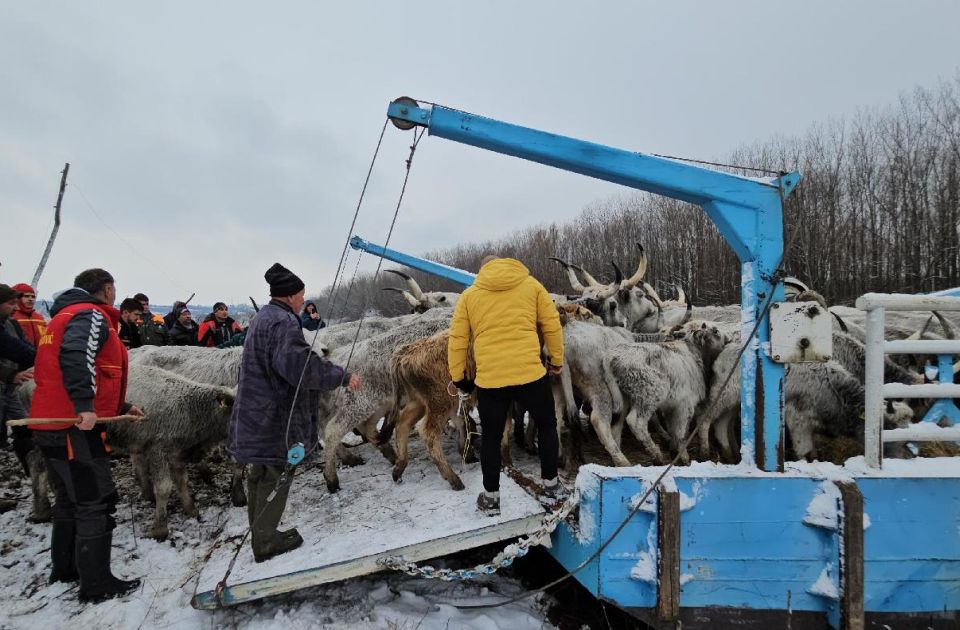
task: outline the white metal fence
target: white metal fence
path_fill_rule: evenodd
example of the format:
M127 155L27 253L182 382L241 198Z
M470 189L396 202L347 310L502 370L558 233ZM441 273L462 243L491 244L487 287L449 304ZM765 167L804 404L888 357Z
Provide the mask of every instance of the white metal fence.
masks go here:
M954 384L950 374L950 383L909 385L898 383L884 383L884 359L886 354L960 354L960 340L917 340L885 341L885 311L960 311L960 297L868 293L857 299L856 307L866 312L865 407L865 458L868 465L880 468L882 460L882 446L884 442L960 441L960 426L940 427L927 423L915 424L909 428L889 430L883 430L884 400L892 398L914 398L935 399L960 398L960 384Z

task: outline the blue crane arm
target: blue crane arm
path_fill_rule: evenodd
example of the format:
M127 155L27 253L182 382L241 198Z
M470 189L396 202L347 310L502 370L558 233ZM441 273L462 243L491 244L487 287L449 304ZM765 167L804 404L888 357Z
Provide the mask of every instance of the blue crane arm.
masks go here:
M767 216L766 208L781 208L781 199L789 195L800 181L800 173L789 173L777 178L748 178L720 172L673 160L615 148L507 123L435 105L430 110L395 102L388 107L389 118L427 127L430 135L517 157L703 206L741 259L746 260L754 258L764 231L756 224L776 220L782 237L780 217Z
M472 285L476 278L475 274L453 267L401 252L376 244L367 241L357 236L353 236L350 241L351 248L367 252L420 271L448 279L465 287Z
M769 299L783 299L783 286L777 274L783 255L783 202L799 183L801 174L792 172L773 178L752 178L733 175L674 160L610 147L512 124L436 105L424 109L410 98L402 98L389 104L387 115L398 128L426 127L431 135L700 205L714 222L741 262L742 339L747 340L756 327L757 336L741 357L741 453L744 460L752 460L763 470L783 470L783 365L773 362L764 350L769 344L769 321L762 307Z

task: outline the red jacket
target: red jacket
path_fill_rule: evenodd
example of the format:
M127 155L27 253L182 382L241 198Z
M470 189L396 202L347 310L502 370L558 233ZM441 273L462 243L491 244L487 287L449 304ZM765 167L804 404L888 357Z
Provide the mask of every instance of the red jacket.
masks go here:
M36 347L46 330L46 320L37 310L25 311L19 304L17 308L12 314L12 318L17 321L24 333L26 340Z
M76 418L80 412L91 411L102 417L121 415L124 405L128 366L128 352L118 337L119 310L102 303L80 289L71 289L60 295L52 310L53 317L38 347L34 374L36 389L32 399L30 415L35 418ZM59 430L69 428L71 424L34 425L35 430Z
M199 325L197 333L197 337L199 345L207 347L215 347L229 340L232 335L242 331L242 327L234 320L228 316L222 323L218 323L214 316L211 314Z

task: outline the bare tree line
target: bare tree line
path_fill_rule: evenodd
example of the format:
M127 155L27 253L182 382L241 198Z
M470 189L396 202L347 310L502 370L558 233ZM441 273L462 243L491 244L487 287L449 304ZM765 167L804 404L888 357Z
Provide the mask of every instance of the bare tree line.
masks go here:
M902 95L894 106L861 110L851 117L813 126L803 137L774 139L735 151L726 161L743 166L786 171L799 170L804 179L785 205L786 270L821 291L832 303L850 303L865 291L926 292L960 285L960 72L952 80ZM425 253L424 257L475 272L483 255L491 252L520 259L551 292L564 293L570 290L559 266L548 258L555 255L585 267L600 280L613 279L612 260L628 273L637 261L636 242L642 243L651 258L647 277L665 299L680 285L697 305L739 303L739 262L700 207L644 193L633 193L595 202L570 222L533 226L502 240L467 244ZM348 294L346 285L339 291L332 315L353 319L366 310L392 316L409 310L398 294L381 291L382 286L398 284L388 273L375 287L371 276L358 276ZM425 290L458 291L459 285L418 272L411 272ZM330 298L329 286L318 299L318 307L326 314Z

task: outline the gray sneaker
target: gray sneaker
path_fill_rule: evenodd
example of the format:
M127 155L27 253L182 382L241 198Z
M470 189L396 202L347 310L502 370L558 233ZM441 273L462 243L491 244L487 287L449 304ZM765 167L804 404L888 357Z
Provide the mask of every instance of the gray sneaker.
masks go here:
M548 480L542 480L543 498L544 499L552 503L561 503L567 499L569 495L569 493L556 476L552 479Z
M488 516L495 516L500 514L500 501L499 492L489 492L483 491L478 495L477 502L477 506L478 510Z

